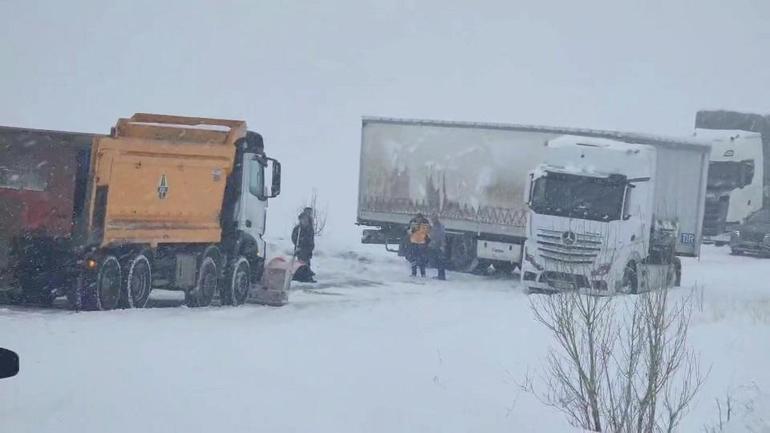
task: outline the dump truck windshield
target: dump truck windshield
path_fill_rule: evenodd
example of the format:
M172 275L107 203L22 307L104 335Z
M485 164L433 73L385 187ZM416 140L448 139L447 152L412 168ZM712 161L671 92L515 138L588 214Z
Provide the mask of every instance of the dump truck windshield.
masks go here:
M265 186L264 165L259 159L254 159L249 162L250 166L249 173L249 189L251 194L261 199L265 199Z
M610 221L620 219L625 188L625 183L602 178L555 173L551 173L536 180L533 189L531 207L534 212L541 214L585 219L601 221Z

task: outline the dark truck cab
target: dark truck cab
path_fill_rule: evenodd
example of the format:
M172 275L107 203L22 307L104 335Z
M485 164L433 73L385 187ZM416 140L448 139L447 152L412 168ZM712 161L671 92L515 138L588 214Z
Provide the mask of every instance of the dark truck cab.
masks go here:
M754 254L766 256L770 255L770 208L764 208L749 216L744 223L738 226L731 234L730 245L732 254L738 255L743 254Z

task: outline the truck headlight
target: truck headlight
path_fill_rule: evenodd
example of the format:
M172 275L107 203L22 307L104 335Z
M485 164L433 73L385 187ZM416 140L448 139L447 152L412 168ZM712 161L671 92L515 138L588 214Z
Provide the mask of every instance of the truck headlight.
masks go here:
M770 244L770 234L765 234L763 238L763 243L766 244Z
M731 237L736 239L740 238L741 234L740 230L735 230L731 232Z

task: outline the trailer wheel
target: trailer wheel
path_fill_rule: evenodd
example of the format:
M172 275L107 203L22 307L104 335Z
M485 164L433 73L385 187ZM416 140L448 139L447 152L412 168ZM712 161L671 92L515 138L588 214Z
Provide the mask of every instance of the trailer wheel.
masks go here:
M198 274L197 284L195 288L185 293L185 298L186 304L190 307L205 307L210 305L217 290L219 277L216 263L212 257L205 257L201 264Z
M144 308L149 300L150 293L152 289L152 274L150 261L143 252L133 256L127 265L127 273L121 293L121 297L120 306L124 308Z
M680 287L681 285L682 273L682 265L681 261L677 256L674 260L674 267L675 271L674 282L674 287Z
M638 294L639 289L638 269L635 262L632 261L627 264L625 268L621 285L623 293Z
M248 296L252 281L251 267L248 260L244 256L239 256L235 262L230 265L224 286L220 289L220 295L223 305L239 305L243 304Z
M451 270L463 272L473 272L478 266L478 261L476 255L476 241L470 236L452 236L450 239L450 260Z
M120 298L122 286L121 269L118 259L112 255L108 255L101 261L98 272L94 280L89 282L84 293L83 305L85 309L92 310L111 310L117 307Z

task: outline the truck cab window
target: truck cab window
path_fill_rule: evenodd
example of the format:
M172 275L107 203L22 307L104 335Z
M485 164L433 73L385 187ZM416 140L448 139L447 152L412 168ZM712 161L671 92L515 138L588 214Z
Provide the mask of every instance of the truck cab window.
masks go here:
M265 198L264 165L257 159L253 159L249 161L249 192L263 201Z
M40 192L47 190L47 177L44 169L40 167L33 168L22 166L10 167L0 166L0 188L19 190L37 191Z

